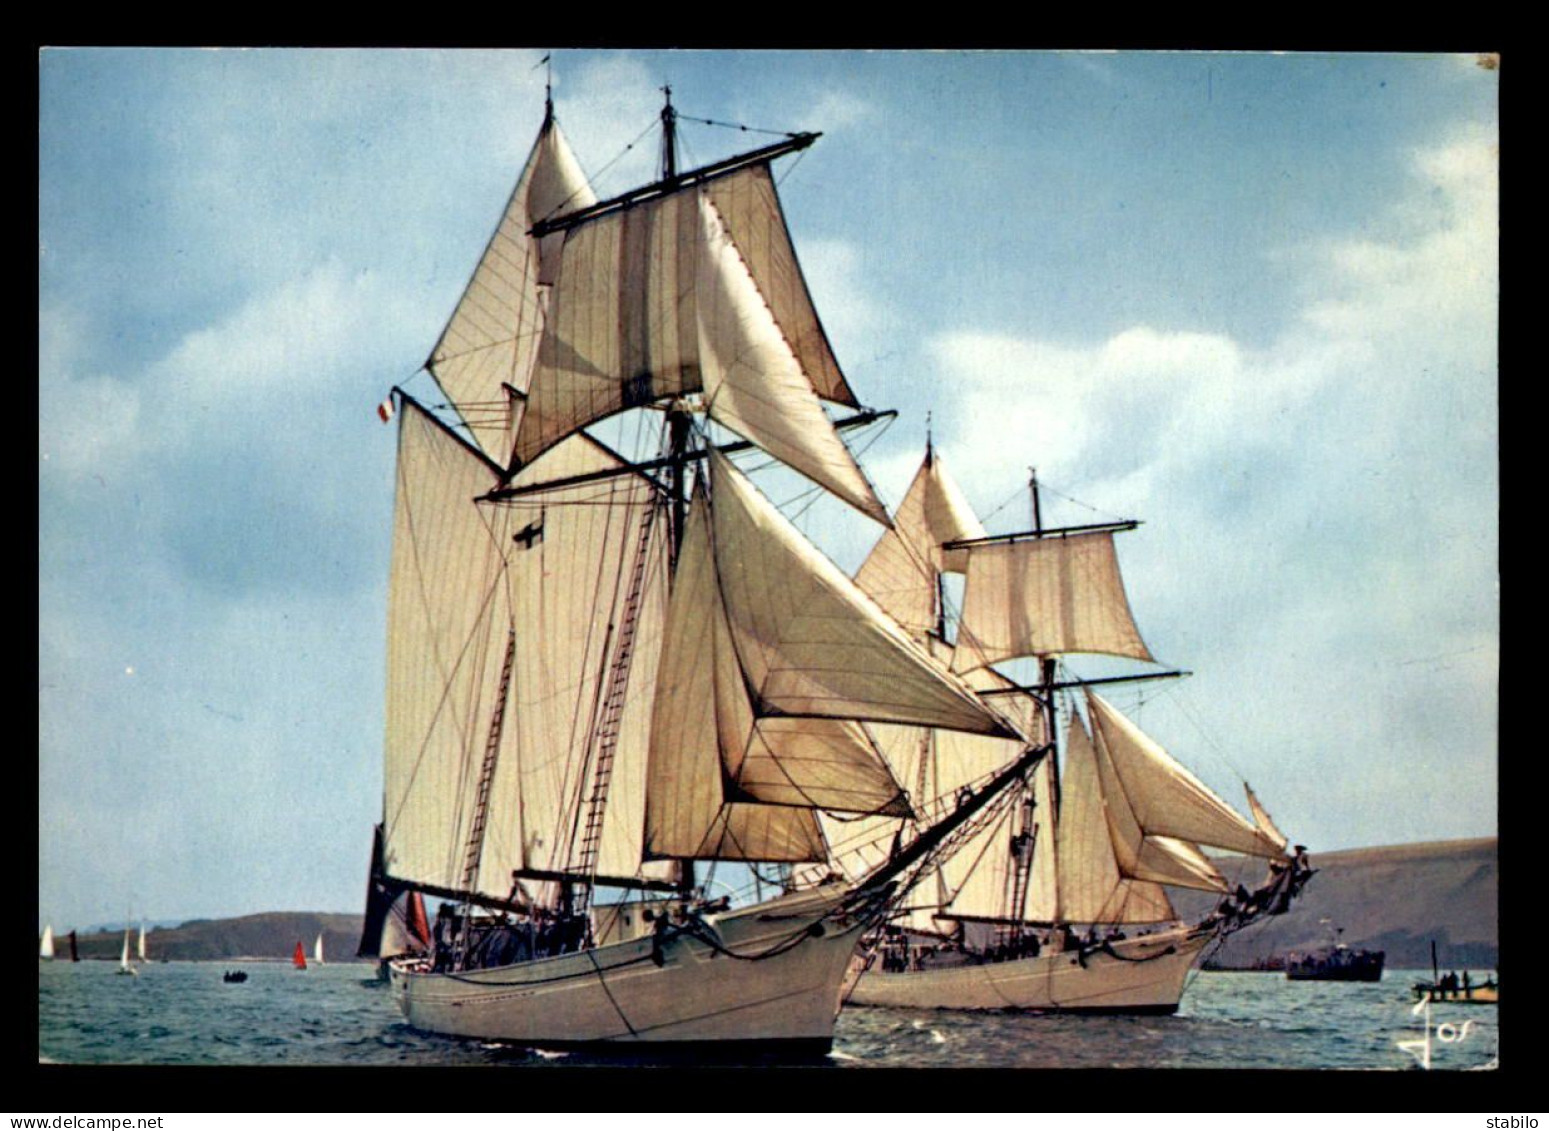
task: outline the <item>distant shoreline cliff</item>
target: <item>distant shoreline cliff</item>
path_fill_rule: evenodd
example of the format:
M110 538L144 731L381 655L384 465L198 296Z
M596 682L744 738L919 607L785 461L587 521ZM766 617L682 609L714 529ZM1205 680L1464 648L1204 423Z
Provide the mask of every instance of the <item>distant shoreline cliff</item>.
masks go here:
M319 932L323 937L325 960L353 961L359 943L362 918L357 914L302 912L268 912L228 919L196 919L183 922L179 926L150 929L147 934L147 956L149 961L243 960L288 960L300 941L310 962ZM119 929L78 936L78 948L81 959L119 959L124 933ZM68 958L68 950L56 945L57 956Z
M1350 946L1384 950L1388 968L1430 969L1430 943L1436 941L1438 963L1444 967L1499 968L1498 838L1481 838L1311 853L1317 873L1288 913L1232 937L1213 963L1216 968L1245 969L1292 950L1306 951L1328 944L1335 928L1344 927L1340 940ZM1185 899L1176 900L1182 913Z
M1246 969L1292 950L1313 949L1328 942L1332 927L1344 927L1342 940L1349 945L1386 950L1388 968L1430 968L1430 941L1436 941L1442 967L1499 968L1498 839L1481 838L1356 849L1322 853L1312 849L1313 864L1319 870L1289 913L1231 937L1213 963L1221 968ZM358 913L267 912L234 918L189 920L175 927L157 927L147 934L149 960L288 960L299 940L310 958L317 934L323 934L325 956L337 961L354 960L363 921ZM122 946L121 929L78 936L81 958L117 960ZM1189 918L1215 901L1199 893L1174 892L1179 914ZM61 939L70 926L54 923L58 956L68 956ZM1239 861L1220 861L1229 876ZM1260 877L1256 863L1250 885Z

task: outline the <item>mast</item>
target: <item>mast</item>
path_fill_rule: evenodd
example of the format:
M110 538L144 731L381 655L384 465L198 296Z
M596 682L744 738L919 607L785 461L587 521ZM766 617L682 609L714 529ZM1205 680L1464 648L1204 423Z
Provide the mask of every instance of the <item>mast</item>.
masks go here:
M1051 761L1049 813L1049 838L1052 845L1056 834L1060 800L1058 722L1055 698L1056 660L1052 655L1040 658L1041 694L1046 727L1046 740L1049 746L1049 757ZM1029 467L1029 485L1035 532L1042 533L1041 503L1036 468ZM1060 918L1061 904L1059 886L1056 881L1054 899L1054 917ZM1029 852L1026 868L1030 870L1031 856Z
M1008 920L1017 926L1006 928L1012 937L1020 934L1034 857L1041 847L1035 842L1038 825L1033 785L1030 778L1024 777L1017 819L1019 823L1013 834ZM1044 723L1044 738L1051 769L1047 844L1052 847L1059 801L1058 768L1058 726L1055 691L1057 661L1051 656L1040 656L1040 675L1036 693ZM1034 537L1041 537L1043 533L1040 495L1036 469L1029 466L1029 486ZM1059 918L1059 891L1056 882L1054 917Z
M944 575L937 569L934 573L934 598L936 617L936 634L942 641L946 641L946 601ZM927 412L927 429L925 463L929 465L934 459L933 442L931 424L931 414Z
M662 132L662 157L663 181L670 184L677 179L676 130L676 112L671 102L671 86L667 85L662 88L665 96L665 103L661 112Z
M671 512L669 551L669 577L675 576L686 527L688 498L687 478L688 454L691 437L692 416L685 403L680 400L673 403L667 413L668 433L668 471ZM671 84L662 87L665 100L660 116L662 127L662 183L669 187L677 182L677 164L676 113L671 101ZM686 898L690 896L696 884L694 862L689 859L680 860L677 881L679 893Z
M679 401L668 414L669 441L669 488L671 507L669 554L669 576L675 578L687 522L687 490L686 486L687 454L691 431L691 415ZM678 889L686 899L692 892L696 883L694 862L690 859L682 859L679 864ZM669 121L670 101L663 113L664 128Z

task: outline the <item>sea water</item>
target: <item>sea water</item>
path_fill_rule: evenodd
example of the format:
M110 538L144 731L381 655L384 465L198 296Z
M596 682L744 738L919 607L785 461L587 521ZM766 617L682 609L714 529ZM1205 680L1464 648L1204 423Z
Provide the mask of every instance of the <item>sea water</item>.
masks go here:
M1430 971L1387 970L1378 984L1291 982L1275 973L1195 972L1175 1015L1165 1017L1083 1016L846 1008L837 1020L833 1053L822 1063L839 1070L868 1068L1325 1069L1392 1070L1415 1068L1418 1056L1398 1043L1424 1040L1426 1016L1415 1014L1410 985ZM149 963L134 977L120 976L113 962L38 962L39 1060L70 1064L175 1065L492 1065L546 1067L598 1063L581 1055L543 1054L494 1042L449 1038L410 1029L372 965L345 962L295 970L285 963L244 963L246 983L225 983L222 974L236 963ZM1499 1059L1498 1007L1436 1003L1430 1010L1432 1070L1492 1069ZM1481 982L1492 972L1474 971L1471 980Z

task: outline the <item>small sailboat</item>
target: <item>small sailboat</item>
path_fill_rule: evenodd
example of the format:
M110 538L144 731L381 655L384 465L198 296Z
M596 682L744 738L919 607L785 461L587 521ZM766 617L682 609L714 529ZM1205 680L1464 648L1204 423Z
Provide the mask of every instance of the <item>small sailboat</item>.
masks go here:
M313 951L313 962L318 965L324 964L324 954L323 933L319 932L315 940Z
M299 971L307 969L307 964L303 942L298 941L296 945L292 958L293 968Z
M39 957L44 960L52 960L55 956L55 941L51 925L45 925L41 939Z
M115 972L120 975L138 976L138 972L131 963L131 941L132 929L126 926L124 934L119 969Z
M139 928L136 950L138 961L143 964L147 962L146 935L145 925L142 923Z
M1432 981L1414 983L1412 989L1415 1000L1456 1004L1478 1004L1499 1005L1498 977L1493 976L1483 981L1475 981L1467 969L1460 975L1454 971L1442 976L1439 971L1436 942L1432 940L1430 945L1433 971Z

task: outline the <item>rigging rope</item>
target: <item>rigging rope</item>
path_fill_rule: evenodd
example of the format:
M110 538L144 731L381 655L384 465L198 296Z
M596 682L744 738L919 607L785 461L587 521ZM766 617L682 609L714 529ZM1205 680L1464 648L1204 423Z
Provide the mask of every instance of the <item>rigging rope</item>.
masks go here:
M735 129L744 132L750 132L790 138L798 137L800 132L774 130L757 128L739 124L694 117L678 113L676 118L680 121L686 121L713 126Z
M610 169L621 160L646 136L658 128L659 122L653 122L646 127L616 155L594 173L586 175L588 182L594 184Z

